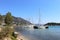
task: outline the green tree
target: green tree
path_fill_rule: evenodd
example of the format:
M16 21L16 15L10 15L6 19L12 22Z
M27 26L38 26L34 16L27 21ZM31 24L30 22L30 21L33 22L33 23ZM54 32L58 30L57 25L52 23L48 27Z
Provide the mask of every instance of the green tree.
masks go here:
M8 25L12 24L13 20L13 18L10 12L9 11L6 15L5 19L5 23Z
M0 25L3 21L3 17L0 13Z

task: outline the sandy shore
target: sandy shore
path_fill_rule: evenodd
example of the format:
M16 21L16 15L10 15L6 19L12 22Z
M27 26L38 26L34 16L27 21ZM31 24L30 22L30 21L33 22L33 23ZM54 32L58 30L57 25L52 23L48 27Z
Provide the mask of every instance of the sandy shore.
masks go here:
M19 33L18 37L17 35L17 40L30 40L24 36L23 35Z

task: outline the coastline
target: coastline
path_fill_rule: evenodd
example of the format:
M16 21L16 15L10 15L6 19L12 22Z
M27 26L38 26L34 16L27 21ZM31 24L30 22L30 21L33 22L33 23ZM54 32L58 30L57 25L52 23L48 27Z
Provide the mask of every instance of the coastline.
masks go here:
M17 37L17 40L29 40L29 39L22 35L21 34L20 32Z

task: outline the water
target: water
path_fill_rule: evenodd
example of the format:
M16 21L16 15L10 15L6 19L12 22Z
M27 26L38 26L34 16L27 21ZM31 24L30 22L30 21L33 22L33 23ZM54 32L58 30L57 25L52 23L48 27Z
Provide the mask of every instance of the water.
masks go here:
M28 40L60 40L60 26L49 26L49 28L47 29L36 29L24 28L16 28L19 30L16 30L26 37L30 39Z

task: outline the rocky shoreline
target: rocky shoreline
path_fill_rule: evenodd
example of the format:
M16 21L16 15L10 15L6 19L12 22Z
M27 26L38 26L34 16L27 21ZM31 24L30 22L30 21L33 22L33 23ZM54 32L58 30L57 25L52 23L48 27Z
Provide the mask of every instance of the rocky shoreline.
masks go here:
M17 36L17 40L27 40L29 39L19 33Z

